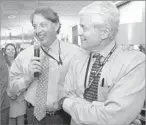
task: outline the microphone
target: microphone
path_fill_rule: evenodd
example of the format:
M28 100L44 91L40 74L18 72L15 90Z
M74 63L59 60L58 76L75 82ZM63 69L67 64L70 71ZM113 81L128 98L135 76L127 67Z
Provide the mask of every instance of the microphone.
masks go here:
M34 37L35 42L34 43L34 56L36 57L40 57L40 44L36 38ZM35 72L34 75L35 78L38 78L39 76L39 72ZM39 61L39 60L38 59L38 61Z

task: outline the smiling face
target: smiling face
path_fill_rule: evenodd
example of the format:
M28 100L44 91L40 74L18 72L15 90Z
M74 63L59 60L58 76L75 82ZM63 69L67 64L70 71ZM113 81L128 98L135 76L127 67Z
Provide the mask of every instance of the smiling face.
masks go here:
M15 49L12 45L8 45L10 46L7 46L6 51L7 56L12 57L14 57L15 53Z
M86 15L82 15L81 17L80 15L80 23L79 34L81 41L81 47L88 50L91 50L95 48L100 45L101 41L101 37L100 33L101 31L97 28L95 28L92 22L92 18L90 18L90 17Z
M33 21L34 33L39 41L41 45L42 45L46 47L50 46L55 40L56 39L56 35L57 35L56 31L57 27L56 29L56 24L46 19L40 14L35 14L33 18Z

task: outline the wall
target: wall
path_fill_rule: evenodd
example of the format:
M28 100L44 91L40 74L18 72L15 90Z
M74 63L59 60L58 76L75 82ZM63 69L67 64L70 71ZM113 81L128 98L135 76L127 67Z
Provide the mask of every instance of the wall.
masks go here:
M120 15L120 22L119 33L117 35L117 43L120 44L145 44L145 1L133 1L129 3L130 4L125 5L120 8L119 7Z
M79 21L78 17L74 16L69 16L67 17L61 17L60 20L62 26L61 27L60 33L58 37L61 37L62 33L63 34L68 36L68 41L72 43L73 42L72 39L72 27L78 24L78 19Z

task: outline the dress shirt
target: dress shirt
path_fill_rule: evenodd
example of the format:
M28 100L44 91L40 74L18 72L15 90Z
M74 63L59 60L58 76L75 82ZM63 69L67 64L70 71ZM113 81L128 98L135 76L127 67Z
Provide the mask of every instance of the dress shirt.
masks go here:
M49 111L53 111L59 109L58 101L62 98L63 94L62 90L64 85L63 85L67 71L68 71L68 66L71 60L75 54L82 50L82 49L72 44L60 41L57 38L52 45L51 45L48 53L56 59L56 60L49 58L49 70L48 83L47 100L46 104L47 106L47 110ZM10 91L11 95L15 95L19 96L20 94L24 93L25 99L34 106L36 105L36 97L37 81L34 80L29 87L28 84L25 84L29 81L28 70L28 65L31 59L34 55L34 47L32 46L30 47L29 47L20 53L15 60L11 68L10 73ZM64 65L58 65L57 60L59 61L59 41L60 43L61 57L63 64ZM43 57L44 53L45 54L40 48L40 57L44 58Z
M66 112L70 114L72 118L71 124L74 125L129 125L136 117L140 112L144 103L145 95L145 55L140 52L136 51L129 51L128 49L124 48L119 44L116 49L108 60L103 67L101 72L101 76L99 81L97 93L98 97L97 101L90 102L86 101L83 97L84 89L85 91L84 85L86 69L89 58L89 54L81 54L77 56L72 61L69 67L69 70L66 76L65 86L64 87L65 91L65 95L69 97L64 100L63 104L63 108ZM106 57L111 50L115 44L114 40L104 49L99 53L105 57ZM91 64L89 67L89 71L90 71L95 59L91 59ZM102 85L102 80L104 77L104 85ZM86 86L88 87L88 78L87 79ZM87 77L89 77L89 72Z
M9 117L11 118L15 118L19 116L24 116L22 115L26 114L26 102L24 98L24 96L22 93L17 99L16 96L14 97L13 98L14 94L13 96L8 92L10 92L9 89L9 85L8 83L7 92L7 93L9 97L10 104L9 113ZM9 72L10 72L11 66L7 65L8 67ZM11 60L11 64L12 64L14 60L14 58L12 62Z

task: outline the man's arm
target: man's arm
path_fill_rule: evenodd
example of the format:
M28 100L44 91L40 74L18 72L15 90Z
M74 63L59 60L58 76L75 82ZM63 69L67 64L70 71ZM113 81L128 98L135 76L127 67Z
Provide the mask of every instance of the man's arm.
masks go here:
M143 61L139 63L131 66L129 65L130 68L128 73L122 78L118 81L110 92L106 101L105 102L101 102L95 101L91 103L86 103L80 99L82 101L78 101L74 99L70 98L65 99L63 103L63 109L71 115L74 121L79 124L98 125L104 124L113 125L127 125L131 123L136 117L140 112L141 108L142 108L145 97L145 89L144 91L145 85L145 62ZM133 62L129 63L133 65Z
M72 60L69 66L69 68L65 78L64 89L64 95L63 93L64 97L76 97L75 90L75 84L76 82L74 70L75 67L73 66L74 62L73 64L74 61Z
M32 80L27 72L26 70L25 72L25 68L22 66L23 62L22 64L23 60L19 57L21 56L19 54L12 64L10 71L9 86L7 91L9 96L10 96L10 98L14 99L27 89L32 81Z

